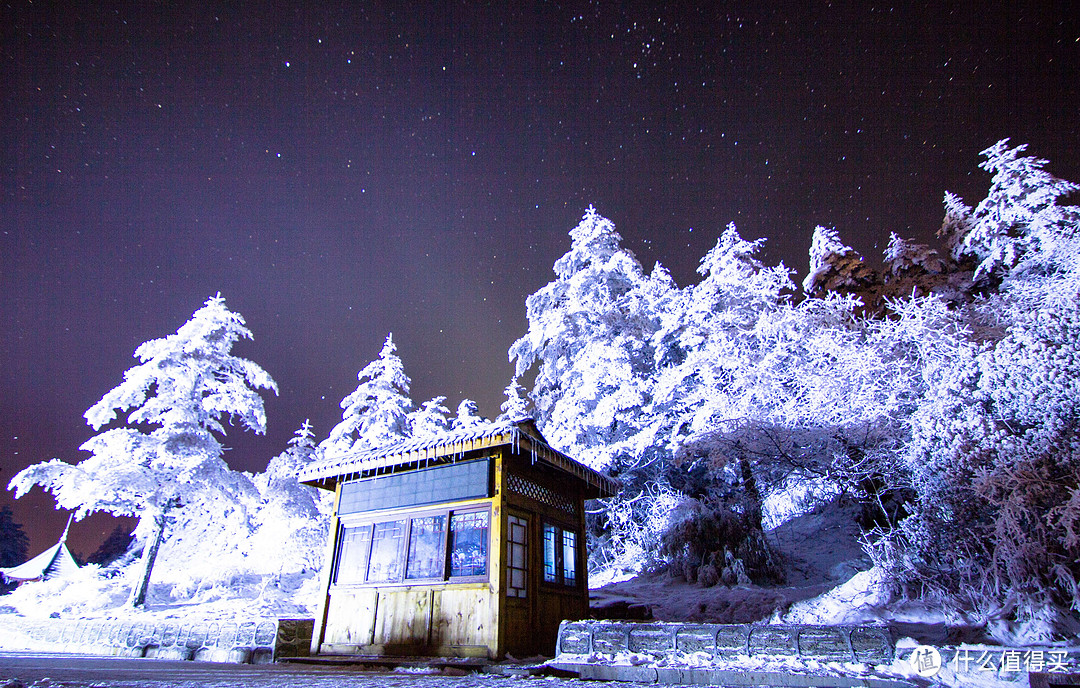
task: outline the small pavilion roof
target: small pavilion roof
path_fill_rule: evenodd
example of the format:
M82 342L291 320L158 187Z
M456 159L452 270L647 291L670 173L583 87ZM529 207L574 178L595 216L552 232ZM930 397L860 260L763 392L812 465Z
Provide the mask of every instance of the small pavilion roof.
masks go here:
M407 438L372 448L335 456L318 459L301 470L298 477L302 483L333 490L338 481L348 480L367 475L393 472L398 469L420 468L463 460L466 452L510 444L517 451L528 451L533 461L546 463L561 471L575 476L593 488L591 498L612 497L621 488L618 482L574 460L550 446L529 417L513 421L500 421L479 424L430 436Z
M0 575L6 582L21 582L37 580L46 580L66 577L77 571L79 567L66 545L66 538L71 521L69 517L68 525L57 544L51 547L35 557L17 566L4 568L0 568Z

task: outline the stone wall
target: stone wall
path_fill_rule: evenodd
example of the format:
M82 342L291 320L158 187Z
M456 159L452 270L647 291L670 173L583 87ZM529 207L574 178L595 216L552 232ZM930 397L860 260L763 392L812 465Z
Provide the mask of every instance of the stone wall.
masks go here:
M882 626L743 625L608 621L565 621L560 625L557 648L558 655L586 655L612 658L619 653L633 653L656 656L703 653L707 659L733 660L740 656L758 656L795 657L814 660L876 664L890 663L893 659L894 645L888 629Z
M308 655L314 620L265 618L236 622L207 621L114 619L32 619L14 615L0 615L0 649L190 660L236 663L270 663L279 658Z

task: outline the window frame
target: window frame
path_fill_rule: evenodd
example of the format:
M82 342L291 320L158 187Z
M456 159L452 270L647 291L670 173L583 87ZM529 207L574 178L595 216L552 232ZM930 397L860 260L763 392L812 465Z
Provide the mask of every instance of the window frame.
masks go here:
M391 587L415 585L432 585L486 582L489 578L492 564L491 557L491 504L475 505L449 506L412 511L379 514L368 512L358 519L354 513L339 519L333 564L332 587L360 588ZM487 518L486 536L485 571L482 575L451 576L450 547L451 520L454 514L483 513ZM440 545L442 553L442 576L409 578L408 571L412 545L414 519L440 517L444 519ZM397 547L396 558L400 566L396 576L387 580L371 581L371 558L378 524L389 523L405 520L404 533ZM349 530L360 529L369 527L369 533L364 541L366 569L362 574L344 582L339 582L346 535Z
M529 554L530 526L531 526L530 517L508 512L506 526L506 556L505 560L506 592L507 599L526 600L529 596L529 579L531 570ZM520 546L522 558L522 567L514 567L514 546ZM519 542L513 539L514 525L520 526L523 534L523 540ZM513 584L513 575L515 571L522 571L522 584L519 588Z
M541 540L542 556L540 582L544 585L552 588L567 589L579 589L582 580L580 562L581 537L577 529L544 519L541 519ZM566 535L573 536L573 579L568 583L566 579ZM549 560L549 532L552 533L552 550L553 560ZM553 579L548 577L549 563L553 570Z

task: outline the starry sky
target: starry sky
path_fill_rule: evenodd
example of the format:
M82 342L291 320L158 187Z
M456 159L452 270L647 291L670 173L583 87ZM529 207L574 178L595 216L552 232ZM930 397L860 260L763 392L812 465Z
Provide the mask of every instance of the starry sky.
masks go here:
M986 3L724 2L235 2L3 0L0 17L0 482L27 465L54 457L77 462L80 444L92 435L81 414L121 380L139 343L174 332L208 297L220 291L256 335L234 351L264 366L281 388L266 401L270 432L261 438L231 429L226 458L235 469L261 470L308 417L321 440L341 417L338 403L392 331L418 402L443 394L452 410L466 396L493 418L512 373L505 351L526 329L524 299L552 278L551 264L569 247L568 233L590 203L613 221L646 268L660 260L684 286L724 225L733 220L745 238L769 237L765 258L804 273L814 225L836 226L844 240L876 263L891 231L929 243L940 224L945 190L980 201L990 178L977 168L978 152L1003 137L1029 144L1059 177L1080 181L1080 16L1072 2L1018 0ZM64 524L50 496L38 490L17 502L3 492L38 551L54 542ZM73 550L89 555L114 524L100 515L72 527Z

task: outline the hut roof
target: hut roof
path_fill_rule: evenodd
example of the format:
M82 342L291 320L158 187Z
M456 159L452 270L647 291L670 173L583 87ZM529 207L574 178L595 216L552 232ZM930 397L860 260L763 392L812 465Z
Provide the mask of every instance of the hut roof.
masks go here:
M37 580L46 580L66 577L77 571L79 567L66 545L67 527L57 544L51 547L35 557L17 566L5 568L0 568L0 576L7 582L21 582Z
M512 445L515 451L527 451L534 462L544 462L565 473L575 476L590 486L594 498L610 497L617 493L620 487L618 482L574 460L551 447L542 436L532 419L484 423L431 436L408 438L377 447L316 460L299 472L300 482L332 490L337 482L367 475L452 462L463 459L466 452L504 445Z

